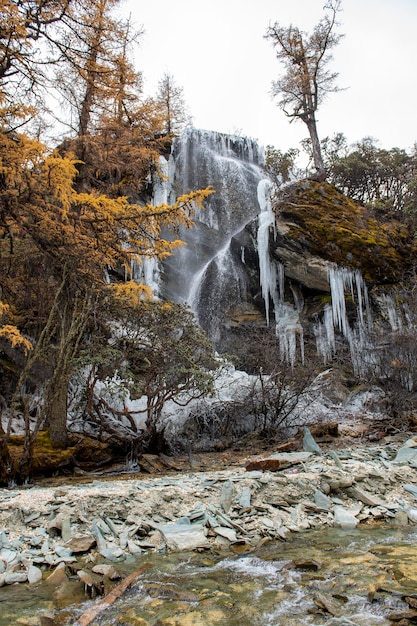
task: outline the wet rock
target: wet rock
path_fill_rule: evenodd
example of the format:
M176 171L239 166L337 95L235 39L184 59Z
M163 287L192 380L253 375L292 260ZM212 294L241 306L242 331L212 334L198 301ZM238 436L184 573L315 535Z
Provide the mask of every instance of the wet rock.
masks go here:
M66 570L65 562L64 564L63 562L58 565L52 573L46 578L46 582L51 585L58 586L62 585L63 583L67 581Z
M408 524L408 517L406 512L399 510L401 511L397 511L393 519L392 520L392 524L398 526L407 526Z
M334 616L339 616L340 612L334 601L330 598L324 594L318 593L313 598L314 604L320 609Z
M405 506L404 508L404 512L405 512L410 522L411 521L413 523L417 523L417 508L409 506Z
M313 559L293 559L292 563L295 569L299 569L309 571L316 571L320 570L321 566L321 565L317 560Z
M409 609L407 610L399 611L395 611L387 614L387 619L394 622L400 622L403 620L407 620L415 622L417 619L417 610L413 609Z

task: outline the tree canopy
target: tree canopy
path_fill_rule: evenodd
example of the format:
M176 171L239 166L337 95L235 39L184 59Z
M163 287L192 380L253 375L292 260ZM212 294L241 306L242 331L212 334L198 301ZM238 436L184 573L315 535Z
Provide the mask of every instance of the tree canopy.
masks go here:
M48 426L52 443L61 446L67 445L67 409L71 377L81 365L80 356L91 352L98 321L110 324L109 306L114 320L130 307L131 318L148 337L149 346L158 339L151 334L150 291L143 285L126 292L123 300L116 296L111 282L132 279L132 261L141 263L150 258L161 260L182 244L175 235L180 226L192 227L194 210L211 193L211 189L197 190L178 198L174 204L153 206L149 199L148 187L161 155L169 146L164 134L164 117L156 100L142 98L140 73L135 72L129 58L129 45L135 37L130 22L116 21L112 12L119 0L89 0L81 4L74 0L10 0L3 3L3 35L0 42L0 368L5 375L0 390L9 405L9 418L22 409L25 395L29 390L36 391L41 399L33 432L28 431L28 447L41 426ZM42 142L28 122L42 117L41 97L53 79L67 96L73 112L71 119L77 121L70 134L59 138L54 146ZM172 324L192 328L191 319L178 316L172 308ZM40 98L23 104L22 95L31 85ZM204 345L191 330L185 342L195 342ZM42 65L40 49L49 51L48 61ZM7 455L2 455L0 471L7 471ZM168 324L171 309L167 309L161 321ZM6 437L4 422L0 427L0 439ZM153 311L162 310L163 303L155 303ZM103 335L102 352L110 338ZM197 358L194 368L196 373L200 364ZM200 359L202 369L209 362ZM158 347L164 353L165 341ZM205 385L205 373L199 382Z
M338 74L328 69L328 64L332 57L330 52L339 42L342 35L335 33L337 13L341 10L341 0L329 0L324 7L328 12L324 17L315 27L311 35L292 25L284 27L277 22L269 27L265 36L270 40L276 51L276 57L283 66L284 74L272 84L272 96L280 98L278 104L290 120L299 119L307 125L312 144L314 163L318 176L324 178L325 170L317 130L316 113L320 104L329 92L337 90L335 83Z

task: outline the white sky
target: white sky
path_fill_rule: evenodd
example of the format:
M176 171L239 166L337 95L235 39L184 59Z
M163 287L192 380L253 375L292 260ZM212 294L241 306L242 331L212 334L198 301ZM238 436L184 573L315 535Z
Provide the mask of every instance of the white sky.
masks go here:
M196 128L231 133L236 133L255 138L263 145L271 144L282 150L299 146L299 141L309 134L303 122L290 123L270 97L271 82L279 76L280 68L270 41L264 38L268 25L278 21L283 27L292 23L308 31L323 17L323 0L124 0L123 13L130 14L137 27L142 25L145 31L136 54L138 70L143 72L146 94L153 95L164 72L172 74L177 85L182 87ZM417 95L416 65L417 61L417 0L342 0L343 10L339 15L340 26L338 31L346 35L334 50L334 59L329 67L339 73L338 85L346 90L330 95L318 111L318 131L321 138L343 131L350 143L369 135L378 140L381 147L411 149L417 138L416 117Z

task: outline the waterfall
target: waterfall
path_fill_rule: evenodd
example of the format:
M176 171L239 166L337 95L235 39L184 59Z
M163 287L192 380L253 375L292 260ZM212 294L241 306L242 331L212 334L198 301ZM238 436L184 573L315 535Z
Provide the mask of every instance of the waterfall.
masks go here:
M186 244L163 263L161 278L161 292L167 299L186 302L191 306L199 322L216 344L220 339L222 327L226 329L228 311L236 305L246 287L245 252L239 239L245 227L255 219L259 212L257 193L258 182L266 176L263 170L263 150L251 139L208 131L188 129L174 143L172 151L171 192L176 197L194 190L211 186L215 192L206 200L204 209L196 208L193 229L180 229L179 236Z
M131 271L132 277L136 282L141 283L151 288L153 295L156 297L160 296L161 284L161 269L160 264L156 258L144 257L140 261L132 260ZM157 171L154 175L153 180L153 185L152 206L158 206L168 203L171 190L172 168L173 165L171 157L168 161L165 157L160 156Z

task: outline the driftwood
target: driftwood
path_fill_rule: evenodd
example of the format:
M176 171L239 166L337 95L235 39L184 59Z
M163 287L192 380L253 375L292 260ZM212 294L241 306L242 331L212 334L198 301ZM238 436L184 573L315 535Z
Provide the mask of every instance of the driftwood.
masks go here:
M75 623L75 626L88 626L99 614L110 606L126 591L128 587L136 581L150 565L149 563L145 563L143 566L129 575L110 592L93 606L82 614Z

